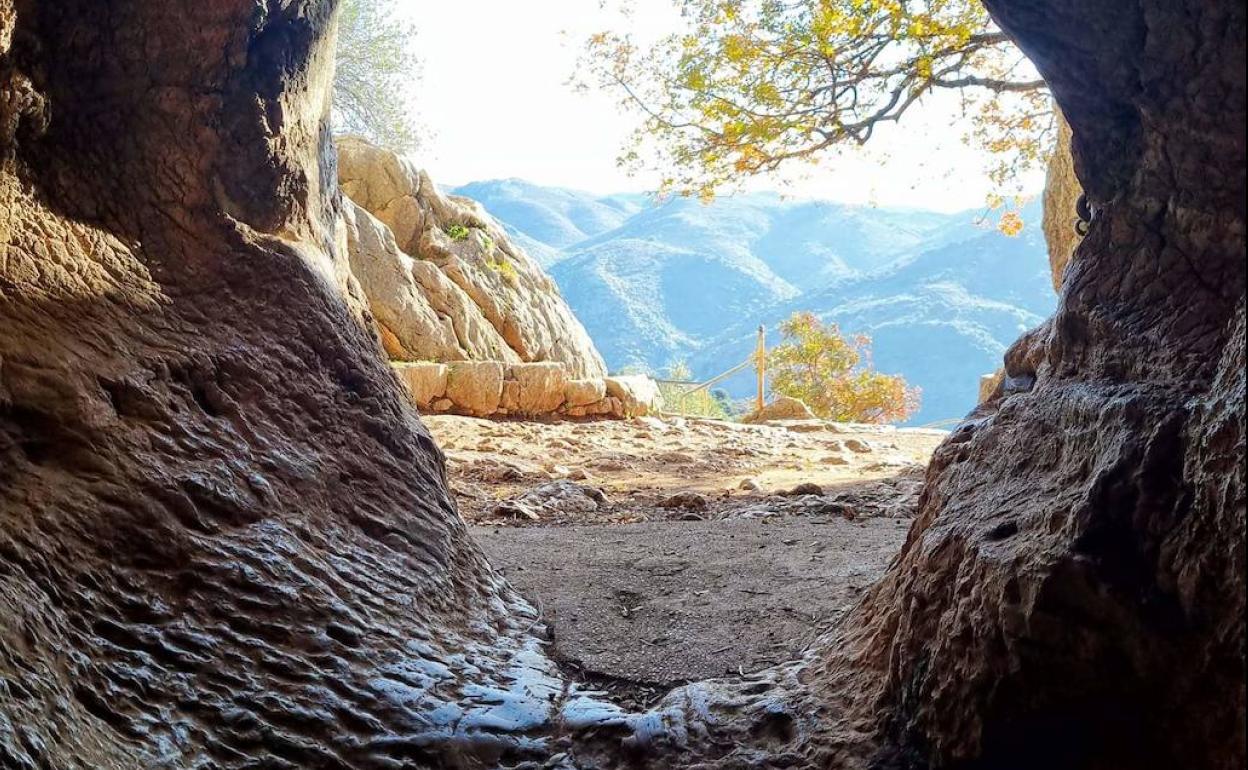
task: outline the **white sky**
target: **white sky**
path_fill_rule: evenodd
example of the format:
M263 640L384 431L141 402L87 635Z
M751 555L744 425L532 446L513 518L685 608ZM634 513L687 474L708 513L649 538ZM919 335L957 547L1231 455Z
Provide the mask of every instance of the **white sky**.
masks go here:
M656 176L628 176L614 161L636 118L617 109L617 96L600 92L576 93L568 86L583 40L594 31L620 28L621 19L601 9L598 0L399 0L403 10L418 27L415 46L423 62L423 78L416 84L418 119L429 137L415 158L440 184L455 185L478 180L516 177L540 184L568 187L599 193L650 190ZM982 173L984 158L964 145L953 98L930 101L905 116L901 125L879 128L866 152L827 158L815 168L803 167L787 193L849 203L903 206L952 211L982 206L990 187ZM675 30L674 0L635 0L631 26L639 35L656 37ZM760 179L750 183L750 189L781 189L780 179ZM1040 178L1027 182L1028 189L1040 189Z

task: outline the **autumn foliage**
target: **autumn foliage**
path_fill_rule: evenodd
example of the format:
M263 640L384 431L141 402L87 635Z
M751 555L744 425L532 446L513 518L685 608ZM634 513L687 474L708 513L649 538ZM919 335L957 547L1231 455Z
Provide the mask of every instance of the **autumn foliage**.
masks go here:
M661 190L709 198L719 189L794 163L817 163L834 148L867 144L879 126L902 121L917 103L938 90L958 95L964 120L965 140L991 158L987 173L998 191L996 209L1020 191L1018 179L1045 162L1055 126L1047 87L1026 58L994 24L979 0L677 0L686 28L655 42L641 43L628 34L604 31L588 38L579 82L615 93L641 120L620 162L632 168L656 167L664 172ZM1017 218L1003 223L1003 232L1022 224Z
M784 341L768 353L772 393L799 399L808 405L817 416L827 419L850 422L885 423L905 420L918 409L920 390L907 386L903 377L875 372L870 363L870 338L865 335L844 336L835 323L824 324L813 313L796 313L780 325Z

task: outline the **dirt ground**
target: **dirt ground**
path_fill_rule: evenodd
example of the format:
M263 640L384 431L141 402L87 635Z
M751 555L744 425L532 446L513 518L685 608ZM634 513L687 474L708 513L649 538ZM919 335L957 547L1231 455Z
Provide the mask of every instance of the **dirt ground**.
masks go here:
M550 631L553 656L573 674L633 705L643 705L681 682L755 670L797 656L844 613L880 575L905 538L921 486L923 467L944 432L802 421L757 426L676 418L586 422L495 421L449 416L423 418L448 456L448 473L461 510L490 559L543 614Z

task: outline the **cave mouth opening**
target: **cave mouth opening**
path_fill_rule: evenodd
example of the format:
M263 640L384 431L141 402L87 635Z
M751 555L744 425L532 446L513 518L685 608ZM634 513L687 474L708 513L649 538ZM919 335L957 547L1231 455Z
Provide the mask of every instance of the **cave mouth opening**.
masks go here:
M410 760L487 766L503 752L615 764L622 740L646 741L658 764L676 767L767 757L866 768L880 746L897 747L907 768L1048 755L1043 742L1071 741L1075 765L1104 770L1137 756L1141 767L1243 767L1244 550L1244 452L1244 10L1241 3L989 3L1012 35L1035 42L1070 117L1094 216L1053 323L1006 366L1035 385L955 440L928 470L920 533L888 569L895 590L876 591L852 611L868 625L845 656L830 648L786 690L740 677L698 684L702 705L571 726L553 711L566 693L555 680L529 696L540 708L509 712L516 660L540 669L548 660L528 653L533 625L456 520L436 456L344 298L289 242L316 230L307 209L274 204L301 226L274 236L230 217L217 172L265 166L249 202L298 198L325 148L279 121L282 111L255 92L233 121L222 120L221 73L242 93L258 85L244 68L257 5L242 0L183 8L129 0L23 3L47 23L32 33L51 74L39 79L59 117L46 136L6 135L0 193L7 209L0 303L0 679L0 758L19 767L390 766ZM80 220L42 205L44 188L68 191L81 180ZM328 4L311 0L281 6L301 24L324 25ZM1124 722L1077 707L1092 690L1107 704L1133 703ZM6 126L40 117L29 99L1 102ZM627 584L609 595L621 616L639 601ZM6 45L14 3L0 1L0 44ZM81 304L72 293L86 280L103 289ZM1047 716L1066 713L1091 720L1082 730ZM163 304L143 301L154 281L167 287ZM292 81L307 74L294 60L280 63ZM179 75L148 90L153 71ZM6 86L25 85L5 61ZM629 565L674 572L670 561Z

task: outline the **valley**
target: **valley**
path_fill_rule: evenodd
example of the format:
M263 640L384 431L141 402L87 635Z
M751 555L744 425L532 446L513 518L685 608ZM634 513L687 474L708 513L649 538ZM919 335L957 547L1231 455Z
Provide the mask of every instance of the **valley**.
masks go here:
M708 205L676 197L657 205L638 195L596 195L513 180L469 184L453 191L481 202L553 277L571 308L585 326L610 369L662 374L673 361L687 361L696 380L711 377L742 361L752 348L758 324L772 328L795 311L811 311L849 333L866 333L874 339L873 362L880 371L899 374L922 390L921 405L908 424L923 425L962 417L974 406L977 377L998 368L1006 348L1024 331L1039 324L1055 305L1038 202L1023 208L1024 231L1015 238L1001 234L976 211L953 213L852 206L759 193L718 199ZM743 374L722 384L732 398L748 397L754 386L752 375Z

